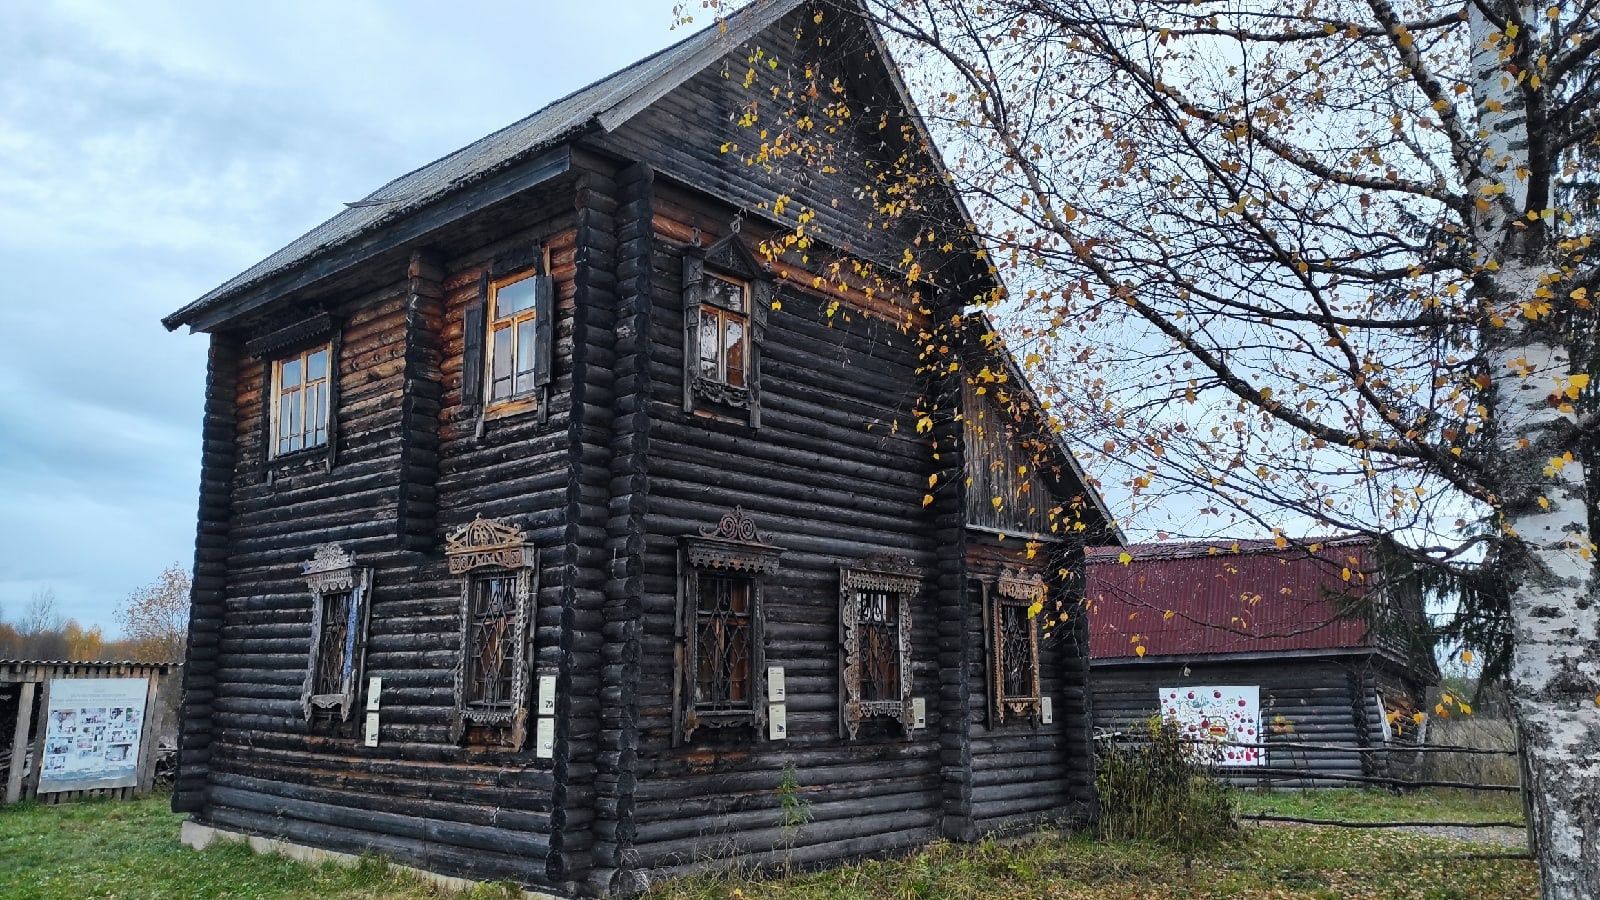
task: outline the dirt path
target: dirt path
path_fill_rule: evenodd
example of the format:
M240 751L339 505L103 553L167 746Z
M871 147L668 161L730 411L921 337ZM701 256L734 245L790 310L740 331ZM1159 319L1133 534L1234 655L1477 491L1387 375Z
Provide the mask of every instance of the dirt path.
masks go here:
M1415 825L1382 828L1387 832L1407 833L1430 837L1480 844L1504 850L1526 850L1527 837L1525 829L1510 827L1478 827ZM1251 821L1248 823L1258 827L1334 828L1343 826L1334 826L1265 821Z

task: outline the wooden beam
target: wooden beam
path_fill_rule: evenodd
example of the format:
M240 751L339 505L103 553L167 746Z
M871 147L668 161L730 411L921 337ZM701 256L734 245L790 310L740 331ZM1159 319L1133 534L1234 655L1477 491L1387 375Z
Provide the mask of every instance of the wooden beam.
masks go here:
M10 765L4 797L4 803L9 804L18 802L21 798L23 768L27 757L35 686L34 682L22 682L19 686L18 711L13 734Z
M51 682L47 680L44 684L40 703L41 719L45 725L39 728L34 736L33 742L35 764L28 779L28 788L25 792L27 796L37 798L44 757L44 739L48 729L48 724L50 689Z

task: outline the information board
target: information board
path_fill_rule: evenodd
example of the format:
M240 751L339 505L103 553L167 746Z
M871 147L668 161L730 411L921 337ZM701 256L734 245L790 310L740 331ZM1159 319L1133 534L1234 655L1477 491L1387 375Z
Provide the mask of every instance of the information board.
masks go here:
M1160 688L1159 696L1163 718L1176 722L1184 739L1191 741L1196 759L1207 764L1223 766L1260 766L1265 764L1264 753L1258 747L1238 746L1264 743L1260 734L1259 686L1189 686Z
M38 793L136 786L149 682L149 678L54 678L49 683L49 702Z

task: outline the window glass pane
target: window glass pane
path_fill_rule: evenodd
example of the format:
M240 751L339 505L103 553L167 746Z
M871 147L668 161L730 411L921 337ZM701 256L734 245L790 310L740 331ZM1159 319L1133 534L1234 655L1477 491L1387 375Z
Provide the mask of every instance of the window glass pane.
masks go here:
M750 701L751 660L750 655L750 615L751 587L748 579L707 576L701 578L695 639L697 665L694 702L700 709L747 709Z
M280 363L280 374L279 385L281 389L291 389L299 386L301 379L301 360L297 357L284 360Z
M725 323L726 382L731 386L745 387L745 326L741 319L729 315Z
M513 354L513 329L508 325L502 325L494 330L491 352L492 363L490 400L503 399L510 396Z
M326 442L327 409L328 389L326 383L309 384L305 389L308 424L307 430L308 434L307 446L319 446Z
M1034 664L1032 638L1033 623L1028 614L1027 608L1021 605L1001 604L999 610L1001 621L1000 649L1002 661L1003 697L1032 697Z
M495 306L496 319L507 317L519 312L533 308L535 300L535 278L529 277L516 282L500 285L496 291Z
M280 454L288 452L291 448L290 411L297 398L296 394L291 393L280 398L276 419L276 423L278 438L276 452Z
M345 675L350 668L353 633L350 620L353 616L352 595L348 591L323 595L323 610L315 665L313 694L322 695L338 694L342 692Z
M744 288L743 284L715 277L711 277L709 286L713 302L730 310L741 312L745 311Z
M328 353L326 349L313 352L307 357L306 372L306 378L308 382L322 379L327 377L327 357Z
M303 446L302 441L303 422L302 417L302 397L301 392L297 391L285 398L286 414L282 427L288 438L288 451L299 450Z
M479 578L473 582L468 636L470 643L468 657L467 701L470 705L492 709L509 708L512 701L515 652L514 635L517 600L515 594L518 580L513 576Z
M882 591L867 591L860 595L859 621L858 625L861 697L864 702L900 700L899 616L898 607L900 596Z
M699 353L700 357L699 372L702 377L717 381L722 381L720 361L721 357L719 317L715 310L702 308L699 341Z
M516 324L516 338L515 393L521 395L532 393L534 386L535 349L537 345L534 320L530 318Z

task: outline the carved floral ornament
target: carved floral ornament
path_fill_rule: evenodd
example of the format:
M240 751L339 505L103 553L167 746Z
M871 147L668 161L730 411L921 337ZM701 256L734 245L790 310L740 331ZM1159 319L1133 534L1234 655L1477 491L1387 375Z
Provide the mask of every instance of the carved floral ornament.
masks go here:
M1043 603L1047 593L1047 587L1043 578L1037 573L1025 575L1020 572L1007 570L998 578L997 591L1001 597L1033 603Z
M353 556L339 545L330 543L318 546L313 553L312 559L303 564L302 570L307 579L308 585L314 592L322 593L353 590L357 574Z
M716 525L701 526L698 537L683 538L690 565L700 568L716 569L772 575L778 571L782 550L766 542L753 519L738 506L724 514Z
M854 741L863 722L872 718L896 719L908 733L916 725L912 696L911 601L921 591L921 577L909 558L876 554L863 560L854 568L841 570L840 603L841 649L841 723L844 736ZM868 592L894 594L895 645L893 651L898 697L871 700L863 699L863 683L867 676L862 632L870 626L862 618L865 596Z
M471 522L447 534L445 542L445 554L450 574L463 574L479 568L490 567L512 569L534 566L535 550L528 544L523 529L504 519L485 519L480 515Z

